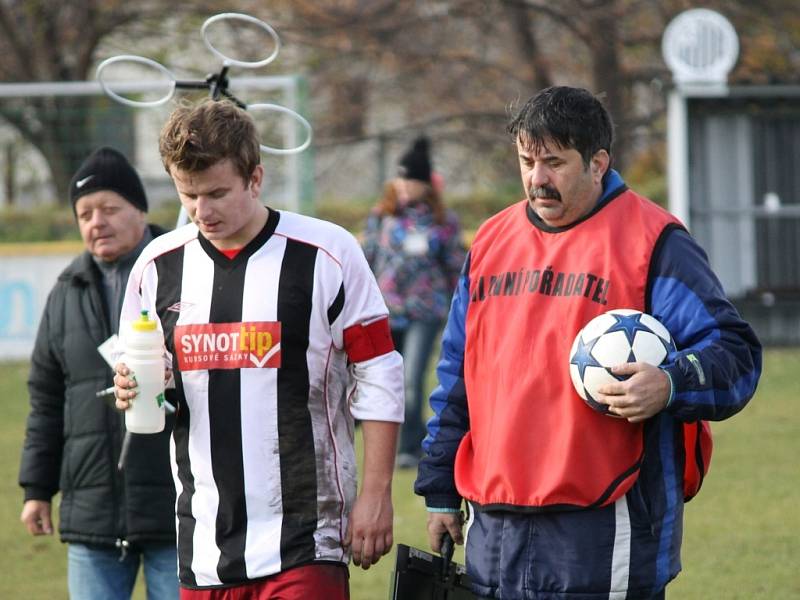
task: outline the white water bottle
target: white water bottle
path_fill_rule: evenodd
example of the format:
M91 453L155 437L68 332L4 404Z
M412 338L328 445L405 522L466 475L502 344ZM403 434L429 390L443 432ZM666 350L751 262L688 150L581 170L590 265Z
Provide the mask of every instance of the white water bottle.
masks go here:
M150 319L147 310L142 310L139 319L131 323L129 328L124 333L124 354L123 361L131 371L130 377L135 378L137 395L130 402L130 406L125 412L125 422L127 430L134 433L157 433L165 428L164 383L165 370L164 361L164 341L162 332L158 330L156 322Z

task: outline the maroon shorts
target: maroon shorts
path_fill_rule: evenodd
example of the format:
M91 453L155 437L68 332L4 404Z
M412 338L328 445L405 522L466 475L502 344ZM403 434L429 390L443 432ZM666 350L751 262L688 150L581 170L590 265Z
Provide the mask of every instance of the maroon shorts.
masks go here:
M349 574L346 565L311 564L293 568L254 582L232 587L196 590L180 587L180 600L343 600L349 600Z

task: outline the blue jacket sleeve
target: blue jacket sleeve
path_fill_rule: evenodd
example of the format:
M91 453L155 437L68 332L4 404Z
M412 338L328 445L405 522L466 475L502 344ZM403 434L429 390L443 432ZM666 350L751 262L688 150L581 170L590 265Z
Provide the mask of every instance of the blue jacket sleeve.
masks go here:
M706 254L685 230L676 228L665 232L651 264L650 293L650 311L672 334L678 351L669 357L664 368L672 379L673 393L666 410L678 419L684 421L725 419L740 411L754 394L761 371L762 348L753 330L740 316L726 296L718 279L711 269Z
M423 442L424 456L420 463L414 489L416 494L424 496L428 508L458 509L461 504L461 498L456 489L454 478L454 464L456 452L463 437L469 429L469 421L464 376L465 325L469 298L469 268L470 258L468 253L453 296L447 323L442 336L442 348L437 370L438 385L431 395L429 402L434 413L427 426L428 434Z

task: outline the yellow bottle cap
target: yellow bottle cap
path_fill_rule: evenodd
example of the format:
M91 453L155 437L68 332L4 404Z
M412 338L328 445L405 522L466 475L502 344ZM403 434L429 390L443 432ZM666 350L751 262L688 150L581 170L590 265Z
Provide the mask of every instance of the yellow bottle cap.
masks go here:
M132 323L132 328L136 331L151 331L155 330L157 326L155 321L149 319L149 314L147 310L141 310L140 318Z

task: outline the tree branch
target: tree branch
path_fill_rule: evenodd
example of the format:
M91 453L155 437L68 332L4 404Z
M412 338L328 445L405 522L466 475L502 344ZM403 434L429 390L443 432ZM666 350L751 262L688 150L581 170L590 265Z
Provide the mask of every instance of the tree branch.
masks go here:
M31 36L20 35L20 27L11 13L8 6L5 2L0 2L0 27L9 43L15 60L20 70L9 69L8 72L16 81L24 81L25 79L22 74L27 73L29 76L33 74L33 66L29 59L31 55L27 44L22 38Z

